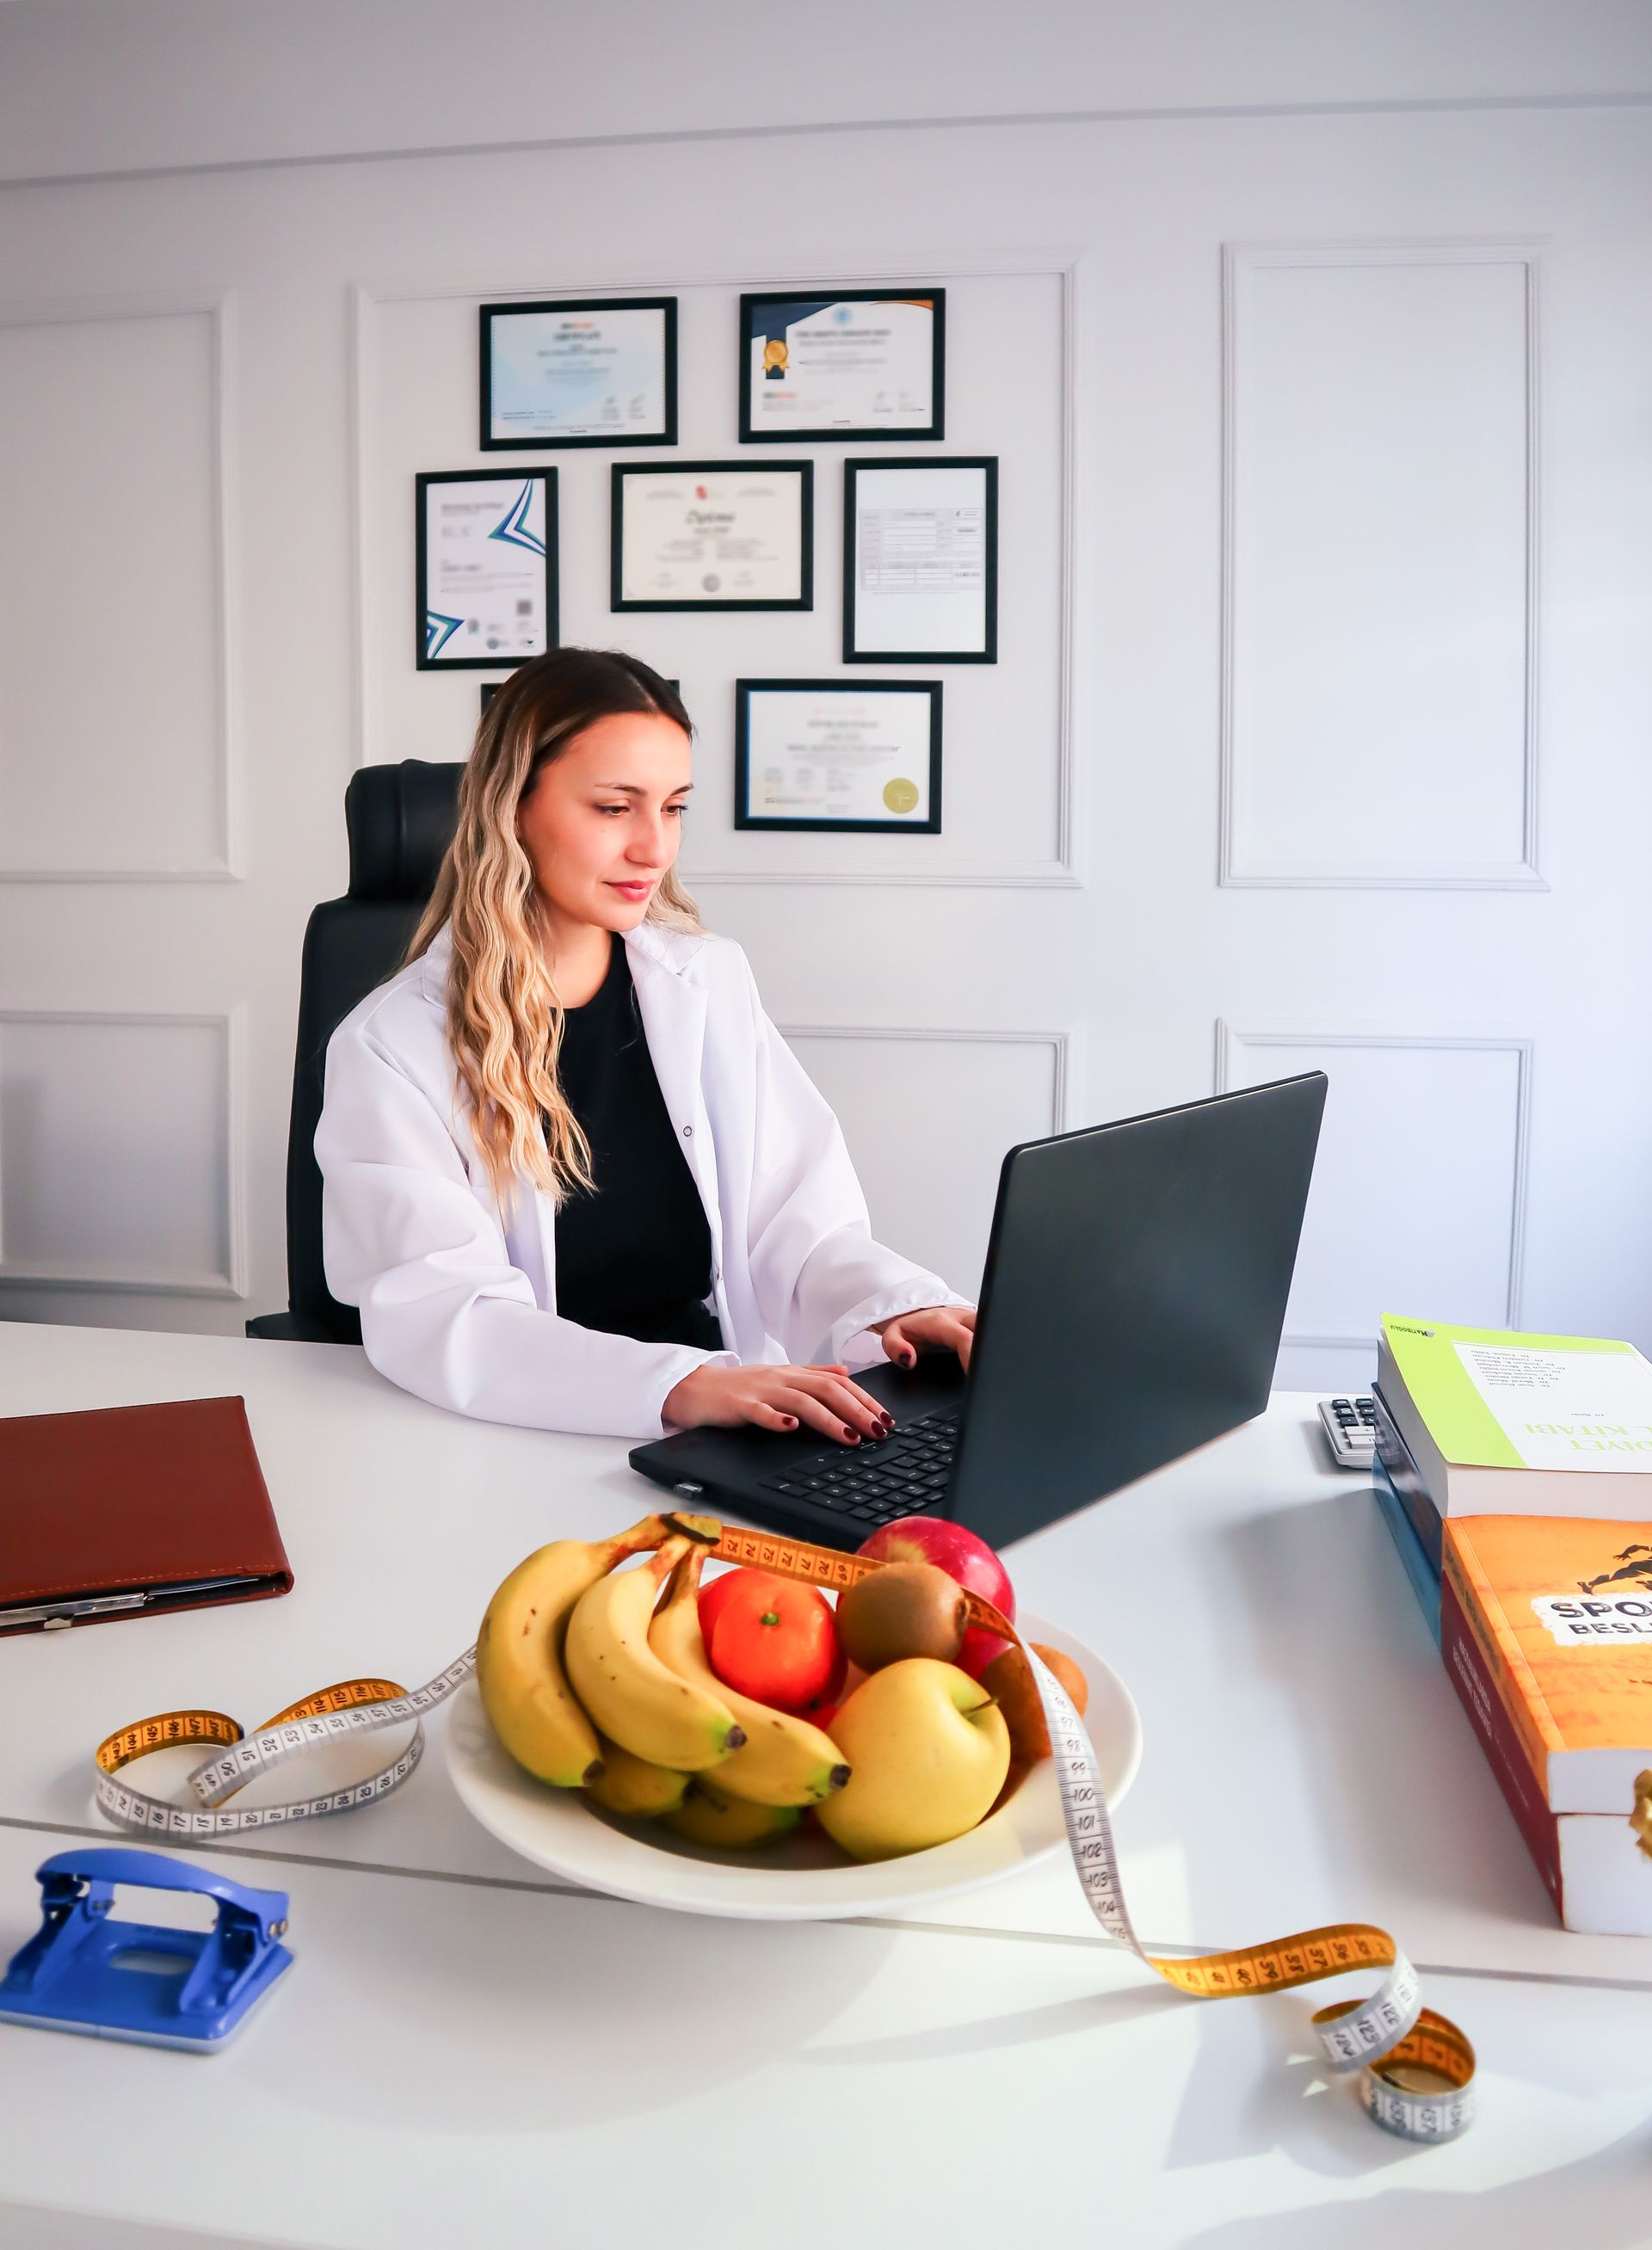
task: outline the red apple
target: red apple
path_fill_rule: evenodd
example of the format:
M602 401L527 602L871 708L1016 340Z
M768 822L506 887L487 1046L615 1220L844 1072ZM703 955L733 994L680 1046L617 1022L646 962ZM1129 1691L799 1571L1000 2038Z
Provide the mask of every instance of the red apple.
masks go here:
M716 1677L738 1693L778 1710L803 1714L835 1699L846 1668L833 1610L819 1589L755 1570L730 1574L739 1581L718 1605L709 1636L705 1635L708 1660Z
M996 1551L966 1528L945 1520L917 1515L904 1517L875 1531L856 1551L887 1563L922 1561L937 1565L966 1590L982 1595L1013 1623L1015 1613L1014 1590ZM956 1664L974 1677L1006 1645L1003 1637L973 1625L966 1632Z

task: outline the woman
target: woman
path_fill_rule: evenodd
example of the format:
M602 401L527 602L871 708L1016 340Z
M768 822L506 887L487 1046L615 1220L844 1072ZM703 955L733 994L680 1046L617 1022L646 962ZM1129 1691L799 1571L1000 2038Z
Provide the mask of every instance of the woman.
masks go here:
M707 932L673 873L690 783L691 721L669 683L632 657L564 648L521 667L490 701L461 783L456 832L403 969L345 1018L330 1040L315 1150L323 1177L323 1246L328 1287L359 1309L368 1358L394 1382L434 1402L486 1419L638 1439L701 1424L811 1426L847 1445L886 1430L890 1420L851 1371L887 1357L910 1365L921 1343L956 1349L967 1368L975 1310L937 1278L872 1240L866 1205L835 1118L766 1017L741 947Z

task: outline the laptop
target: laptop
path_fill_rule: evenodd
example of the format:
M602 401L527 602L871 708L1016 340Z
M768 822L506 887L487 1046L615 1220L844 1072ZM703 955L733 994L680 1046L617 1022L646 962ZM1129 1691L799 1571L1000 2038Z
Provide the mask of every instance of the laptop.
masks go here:
M1326 1075L1314 1072L1157 1112L1017 1145L1003 1158L968 1375L950 1349L922 1350L910 1370L885 1362L853 1378L894 1418L890 1434L852 1446L806 1428L785 1433L745 1426L691 1428L631 1450L630 1465L694 1508L851 1551L880 1526L910 1513L957 1520L996 1549L1050 1525L1260 1414L1268 1399L1325 1101Z

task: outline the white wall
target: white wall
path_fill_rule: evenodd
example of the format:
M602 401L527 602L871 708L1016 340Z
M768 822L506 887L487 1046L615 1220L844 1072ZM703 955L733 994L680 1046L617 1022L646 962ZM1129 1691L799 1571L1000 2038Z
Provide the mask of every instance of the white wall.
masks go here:
M818 610L803 618L616 619L606 611L601 455L563 455L564 632L632 646L682 676L702 729L685 873L709 921L747 945L772 1011L843 1115L881 1232L974 1288L999 1157L1011 1141L1324 1062L1334 1088L1282 1376L1312 1384L1359 1380L1383 1307L1651 1338L1651 1060L1636 1028L1646 930L1652 266L1645 10L1511 8L1018 10L1012 38L996 13L907 10L859 42L852 12L778 56L736 10L632 15L473 9L455 52L442 12L379 8L38 8L0 6L0 139L12 176L156 170L0 191L0 1314L229 1329L284 1297L281 1188L298 942L310 904L343 887L342 784L363 760L463 755L476 687L411 668L411 473L477 462L471 346L480 297L593 286L675 290L684 316L682 452L733 449L733 303L742 286L823 280L944 281L952 314L948 449L1003 458L1003 661L947 673L946 832L937 839L736 836L729 822L730 682L737 671L835 671L839 448L819 448ZM727 137L703 127L1061 107L1069 119ZM185 172L179 165L570 135L581 144Z
M1614 104L1652 93L1652 14L1637 0L836 0L830 9L778 10L767 0L468 0L463 10L411 0L10 0L0 5L0 179L62 178L133 169L667 135L770 134L801 127L1096 114L1126 116L1563 100Z

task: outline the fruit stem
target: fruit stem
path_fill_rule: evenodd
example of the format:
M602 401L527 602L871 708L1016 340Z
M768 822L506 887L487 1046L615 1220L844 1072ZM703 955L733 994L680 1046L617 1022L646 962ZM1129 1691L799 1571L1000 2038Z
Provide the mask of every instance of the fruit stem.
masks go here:
M719 1543L722 1536L722 1525L714 1519L693 1515L667 1514L661 1519L667 1529L706 1547L714 1547Z
M688 1544L675 1560L669 1582L666 1588L662 1607L671 1607L680 1601L695 1599L706 1554L704 1546Z
M610 1569L635 1554L660 1548L669 1535L669 1519L656 1514L644 1518L626 1530L614 1536L602 1544L611 1557Z
M688 1543L684 1538L672 1537L667 1539L645 1567L653 1577L657 1587L678 1568L688 1549Z

